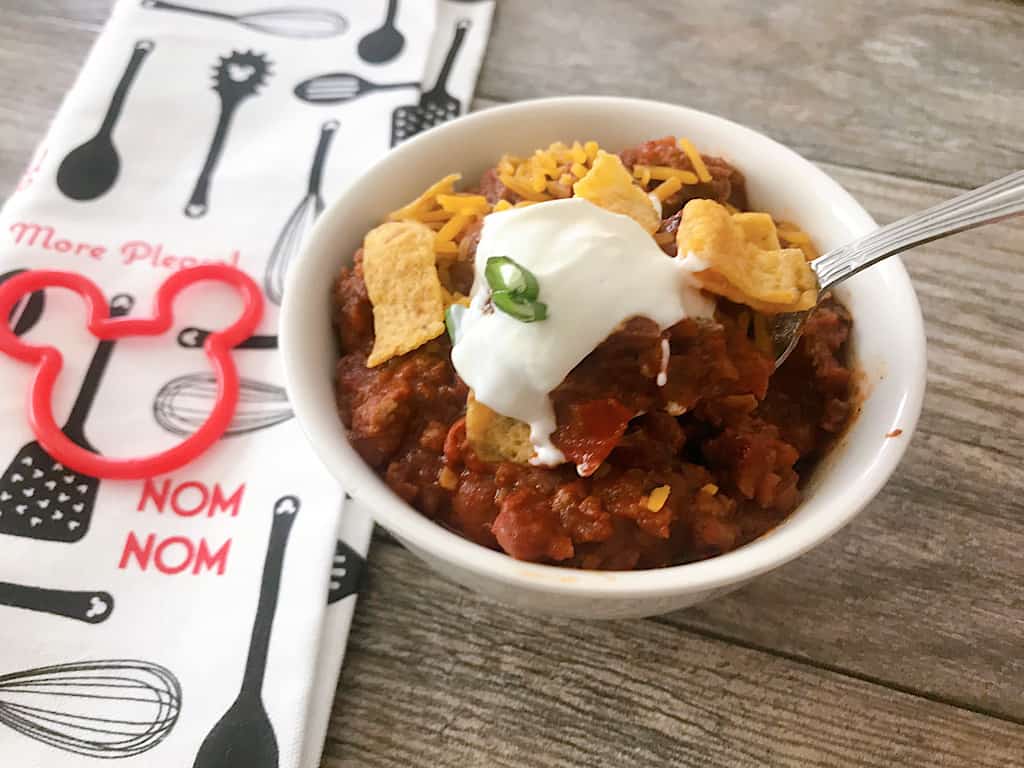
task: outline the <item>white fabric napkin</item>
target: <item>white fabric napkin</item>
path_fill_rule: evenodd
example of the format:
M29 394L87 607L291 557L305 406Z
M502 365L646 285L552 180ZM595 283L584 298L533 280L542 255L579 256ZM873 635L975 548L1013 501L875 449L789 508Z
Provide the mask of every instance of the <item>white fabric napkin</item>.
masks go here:
M344 4L329 0L120 1L18 188L0 213L0 273L41 268L78 271L96 281L120 310L148 316L157 286L177 269L206 261L225 261L245 270L266 288L266 313L253 348L235 350L244 390L229 435L191 466L144 482L93 481L57 465L34 448L24 411L30 368L0 356L0 749L4 763L27 768L80 768L110 757L151 768L318 766L372 522L344 497L307 445L291 413L274 344L281 276L317 213L398 139L468 107L493 15L493 1L385 0ZM56 344L65 358L53 405L68 433L110 456L144 455L179 441L201 422L212 403L212 377L201 346L202 330L230 325L241 304L229 289L205 284L188 290L175 307L175 334L100 344L85 331L83 303L70 292L50 289L19 304L12 324L27 342Z

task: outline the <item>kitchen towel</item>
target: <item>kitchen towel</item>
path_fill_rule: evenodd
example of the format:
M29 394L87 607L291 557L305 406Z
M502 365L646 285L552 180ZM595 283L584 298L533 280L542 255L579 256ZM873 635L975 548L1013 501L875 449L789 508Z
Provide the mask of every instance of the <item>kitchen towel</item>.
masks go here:
M487 39L494 0L286 0L282 4L253 0L120 0L13 196L0 213L0 279L25 268L80 271L104 288L114 314L148 315L157 286L176 270L203 262L226 262L247 271L263 286L267 301L262 328L234 354L243 380L239 409L227 435L197 462L169 475L136 482L97 481L61 467L33 444L24 408L30 369L0 357L0 749L4 763L26 768L82 768L113 757L151 768L318 766L372 523L327 474L301 436L283 389L275 332L284 274L319 211L389 147L468 108ZM53 405L68 434L106 455L138 455L165 448L192 432L210 409L215 383L201 348L206 332L229 325L240 309L236 295L216 285L191 287L176 304L175 332L161 338L98 342L85 331L83 302L67 291L47 289L16 306L12 327L28 341L55 343L65 358Z

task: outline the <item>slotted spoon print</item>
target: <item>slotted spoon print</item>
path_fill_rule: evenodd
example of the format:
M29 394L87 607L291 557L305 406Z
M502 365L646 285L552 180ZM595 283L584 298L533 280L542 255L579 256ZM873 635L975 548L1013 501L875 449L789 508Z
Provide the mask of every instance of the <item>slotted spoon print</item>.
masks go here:
M0 479L0 533L42 540L71 543L80 540L88 531L100 480L77 473L54 460L36 440L25 445L13 459ZM63 430L70 440L87 450L96 451L85 435L85 424L116 342L105 339L98 344ZM121 294L113 297L110 303L110 317L120 317L129 313L134 303L132 296Z
M369 81L355 74L340 72L315 76L301 82L295 87L294 92L297 98L308 103L322 105L334 105L346 103L366 94L381 91L401 89L419 89L420 82L377 83Z
M233 14L211 9L156 0L142 0L142 7L150 9L172 11L218 20L235 23L250 30L283 37L313 39L331 37L342 34L347 30L348 22L344 17L333 11L311 7L273 8L237 14Z
M471 24L468 19L461 19L456 24L453 38L437 80L433 88L423 93L417 105L400 106L394 110L392 117L391 146L393 147L419 133L461 115L462 106L460 101L448 92L447 86L452 70Z
M268 261L264 277L264 291L268 299L276 305L280 305L283 297L285 277L289 266L299 250L313 224L326 207L321 190L323 170L330 146L339 126L338 120L329 120L322 125L309 176L306 192L282 228Z
M153 748L166 738L178 721L183 693L176 676L163 666L146 661L118 659L67 663L0 675L0 723L22 735L63 751L98 759L126 758L141 754ZM46 766L65 765L58 761L47 761ZM6 743L6 734L0 741Z
M205 161L184 212L189 219L205 216L209 209L210 186L221 156L235 112L243 101L256 95L265 83L270 73L271 63L265 56L248 51L244 52L234 51L228 56L220 58L215 68L213 89L221 100L220 116Z

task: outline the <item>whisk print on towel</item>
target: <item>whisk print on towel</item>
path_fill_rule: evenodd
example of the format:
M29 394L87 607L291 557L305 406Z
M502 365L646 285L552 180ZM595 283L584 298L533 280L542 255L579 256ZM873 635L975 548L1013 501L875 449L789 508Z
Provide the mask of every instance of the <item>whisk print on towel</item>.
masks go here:
M217 382L214 375L204 372L176 377L161 387L154 399L153 414L158 424L169 433L184 437L192 434L206 421L213 407L217 393ZM283 387L244 377L240 379L238 405L231 423L225 432L223 437L237 437L275 426L291 419L294 415Z
M231 14L220 11L158 0L142 0L142 7L151 9L174 11L217 20L232 22L251 30L284 37L313 39L332 37L344 33L348 27L348 21L335 11L310 7L282 8L278 7L238 14Z
M330 145L339 127L338 120L329 120L322 124L308 180L306 192L282 228L267 263L264 279L264 291L268 299L276 305L280 305L283 297L285 279L289 265L296 256L314 222L324 210L325 205L321 190L323 171Z
M273 520L258 603L242 685L237 698L205 738L194 761L193 768L278 768L279 750L275 732L262 700L262 690L287 543L292 526L301 506L297 496L288 495L280 498L273 504Z
M176 676L165 667L148 661L115 659L61 664L0 675L0 723L27 737L64 751L95 758L107 759L133 757L154 748L164 740L177 723L182 701L182 690Z
M244 100L257 94L271 73L271 63L263 54L255 54L252 50L245 52L233 51L228 57L221 57L214 71L214 89L221 101L220 115L207 156L185 210L185 215L190 218L202 217L208 212L210 185L221 155L235 111Z

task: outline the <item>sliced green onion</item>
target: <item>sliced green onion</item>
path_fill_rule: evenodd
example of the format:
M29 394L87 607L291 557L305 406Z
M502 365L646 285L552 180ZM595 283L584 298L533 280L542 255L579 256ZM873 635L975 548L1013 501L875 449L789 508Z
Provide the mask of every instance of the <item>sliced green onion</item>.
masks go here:
M536 300L539 295L539 284L535 276L528 270L510 258L501 256L488 258L485 267L485 279L493 292L505 292L517 299L528 301Z
M492 291L492 302L494 307L520 321L527 323L545 320L547 316L547 305L539 301L523 300L518 298L511 292L502 290Z
M448 335L453 345L456 345L461 329L461 325L466 308L460 304L451 304L445 312L445 323Z

